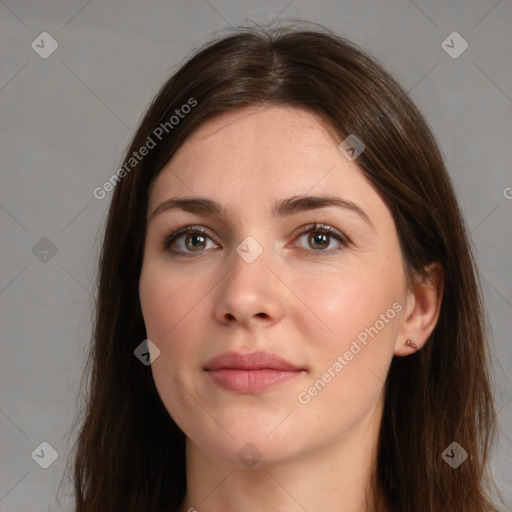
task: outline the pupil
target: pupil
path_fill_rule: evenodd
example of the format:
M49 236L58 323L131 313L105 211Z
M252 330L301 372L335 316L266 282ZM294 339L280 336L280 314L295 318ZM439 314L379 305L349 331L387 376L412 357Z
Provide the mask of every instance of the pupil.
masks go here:
M188 245L190 250L191 247L193 249L202 248L199 246L204 245L204 237L200 235L190 235L187 239L188 242L192 242ZM196 243L199 239L199 245L196 245Z
M314 245L318 245L323 246L328 245L327 241L328 235L319 233L315 234L313 234L312 238Z

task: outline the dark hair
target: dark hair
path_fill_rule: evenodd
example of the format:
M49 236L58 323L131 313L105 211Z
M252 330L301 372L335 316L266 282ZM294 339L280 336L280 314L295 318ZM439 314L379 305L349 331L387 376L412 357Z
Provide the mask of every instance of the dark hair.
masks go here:
M326 30L289 28L245 28L207 43L165 83L148 109L128 149L108 213L100 263L94 332L87 368L87 399L80 416L81 428L72 457L76 512L152 512L178 509L185 494L185 436L167 412L155 388L150 367L142 365L132 352L146 337L138 291L143 254L150 184L191 133L209 118L250 105L283 105L305 109L317 115L341 140L353 133L365 143L365 150L356 161L362 173L379 193L393 214L408 277L436 260L443 267L445 278L440 318L426 345L412 356L393 358L386 382L385 399L374 478L374 492L383 496L385 511L497 511L489 492L495 487L486 467L497 430L481 295L473 258L458 204L438 146L427 124L407 93L377 62L353 44ZM467 460L454 471L440 455L455 440L470 454ZM157 145L138 161L129 161L151 137ZM177 109L187 114L171 120Z

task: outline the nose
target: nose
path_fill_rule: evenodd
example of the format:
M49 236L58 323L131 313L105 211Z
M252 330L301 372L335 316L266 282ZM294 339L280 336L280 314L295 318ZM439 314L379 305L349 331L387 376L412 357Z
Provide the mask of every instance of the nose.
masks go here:
M238 325L250 329L268 327L280 321L284 313L285 286L274 276L279 273L264 250L252 263L250 258L245 259L234 251L231 268L216 288L217 292L217 297L215 313L218 321L225 325Z

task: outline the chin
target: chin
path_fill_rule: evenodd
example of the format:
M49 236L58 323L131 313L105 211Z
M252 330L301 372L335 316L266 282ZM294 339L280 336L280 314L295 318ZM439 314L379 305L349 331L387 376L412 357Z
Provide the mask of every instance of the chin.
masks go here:
M193 444L208 456L222 461L230 466L241 468L256 469L302 458L308 452L316 449L314 431L308 432L307 427L300 428L292 420L293 414L286 418L288 413L282 414L277 421L274 415L262 415L257 419L254 413L245 419L238 412L238 418L231 422L229 416L223 415L222 428L216 421L208 425L208 429L200 428L206 425L197 419L188 431L185 426L184 432ZM313 442L308 444L308 439Z
M227 465L232 467L250 469L261 469L291 460L299 456L294 447L294 442L289 442L285 445L282 440L271 440L259 435L242 434L240 435L235 435L228 440L221 441L217 438L208 436L202 439L200 443L195 442L205 453L217 460L221 460Z

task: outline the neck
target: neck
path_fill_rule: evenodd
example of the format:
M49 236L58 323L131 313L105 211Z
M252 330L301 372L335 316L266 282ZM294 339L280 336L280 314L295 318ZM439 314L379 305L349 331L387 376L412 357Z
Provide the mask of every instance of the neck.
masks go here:
M207 454L188 438L186 446L187 478L187 492L179 512L233 512L243 510L247 512L281 512L322 510L322 512L376 512L383 509L374 502L370 487L373 481L382 409L382 400L378 405L350 431L345 433L341 438L307 452L303 451L291 460L274 462L261 461L251 469L234 467Z

